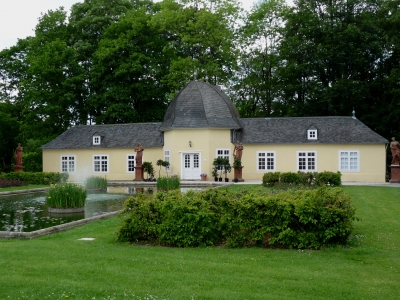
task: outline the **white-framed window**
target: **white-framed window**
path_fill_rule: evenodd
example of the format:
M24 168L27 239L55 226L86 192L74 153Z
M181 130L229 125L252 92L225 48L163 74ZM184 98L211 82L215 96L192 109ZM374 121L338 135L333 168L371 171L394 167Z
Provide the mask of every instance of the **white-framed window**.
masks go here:
M108 173L109 171L108 155L93 155L93 167L94 165L93 171L96 173Z
M61 172L67 173L71 173L75 172L76 169L75 168L76 156L74 155L70 155L66 156L61 156Z
M94 136L93 137L93 145L100 145L101 141L101 140L100 136L96 135Z
M317 140L318 136L317 138L317 130L315 129L311 129L307 131L307 135L309 140Z
M219 158L219 157L223 158L227 158L229 161L230 163L230 149L217 149L216 157ZM217 169L220 170L220 167Z
M300 171L309 172L307 171L313 172L317 171L317 155L316 151L298 151L297 154L297 170Z
M127 173L134 173L135 171L135 156L136 158L135 154L127 154Z
M257 154L257 171L275 171L276 167L276 155L275 151L258 151Z
M339 152L339 170L345 172L359 172L360 168L360 158L359 151L355 150L342 150L340 151Z
M166 161L170 163L171 163L170 160L170 150L164 150L164 161ZM171 169L170 166L165 168L165 172L170 172Z

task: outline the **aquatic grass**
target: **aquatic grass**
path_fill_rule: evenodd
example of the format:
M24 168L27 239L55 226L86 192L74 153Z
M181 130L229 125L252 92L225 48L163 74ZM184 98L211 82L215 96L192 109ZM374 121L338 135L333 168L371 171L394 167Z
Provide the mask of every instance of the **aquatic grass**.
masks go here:
M46 199L46 203L49 207L54 208L75 208L84 207L87 195L86 190L84 186L73 183L67 183L51 185L47 193Z
M85 182L86 189L107 189L107 179L104 177L96 176L92 176L88 178L87 178Z
M166 191L180 188L180 181L179 177L161 177L157 179L157 189L161 191Z

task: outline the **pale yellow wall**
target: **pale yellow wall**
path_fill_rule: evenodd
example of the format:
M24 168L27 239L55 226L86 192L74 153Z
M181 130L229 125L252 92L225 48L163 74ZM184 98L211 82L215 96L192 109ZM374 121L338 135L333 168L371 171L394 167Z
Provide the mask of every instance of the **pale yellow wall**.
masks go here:
M136 177L134 173L128 173L127 168L127 155L130 154L136 155L134 149L121 148L119 149L88 149L54 150L43 150L43 172L61 172L61 156L70 155L76 155L76 171L72 173L69 173L69 181L78 182L83 182L88 176L105 176L109 180L132 180ZM158 173L159 167L156 166L156 161L163 158L162 147L158 148L145 148L143 154L143 161L152 162L155 170L156 177L158 177ZM93 171L93 155L108 155L108 163L109 171L106 173Z
M224 129L181 129L179 130L173 130L164 132L164 150L170 150L171 174L176 174L180 176L182 171L181 166L181 153L185 152L190 153L200 153L200 164L201 172L208 174L208 180L211 180L212 163L216 155L216 149L230 149L231 153L233 149L232 143L230 141L230 130ZM189 141L193 144L190 148ZM233 178L233 171L232 173L230 177ZM231 161L232 164L232 157L230 157Z
M372 182L385 182L385 172L386 156L385 145L330 145L308 144L278 145L244 144L242 160L244 180L261 180L265 171L257 171L257 151L275 151L276 157L276 171L285 172L297 172L297 151L317 151L317 172L330 171L335 172L339 170L339 150L355 150L360 152L360 172L342 172L342 181ZM201 173L208 173L208 180L213 180L211 174L213 161L216 156L216 149L230 149L230 163L234 162L232 155L234 147L230 140L230 130L208 129L184 129L164 132L164 148L148 148L144 150L143 161L153 162L156 178L160 169L156 165L157 159L164 159L164 150L170 150L170 175L175 173L181 177L181 152L200 153L200 163ZM135 177L134 173L127 173L127 154L136 154L133 149L98 149L76 150L43 150L43 172L61 172L61 155L76 155L76 173L70 173L70 181L84 181L88 176L97 175L105 175L108 180L131 180ZM109 154L109 173L93 173L93 157L96 154ZM161 177L166 175L164 168L161 168ZM228 178L233 179L233 171L228 174ZM193 144L190 148L189 141Z
M321 145L316 144L270 145L261 145L244 145L242 160L243 170L243 178L250 180L261 180L264 171L257 171L257 151L275 151L276 157L276 171L285 172L297 172L297 151L317 151L317 172L330 171L335 172L339 170L339 150L350 150L359 151L360 155L360 172L342 172L342 181L375 182L385 182L385 172L386 156L385 145L361 145L357 144L351 145L331 145L327 144Z

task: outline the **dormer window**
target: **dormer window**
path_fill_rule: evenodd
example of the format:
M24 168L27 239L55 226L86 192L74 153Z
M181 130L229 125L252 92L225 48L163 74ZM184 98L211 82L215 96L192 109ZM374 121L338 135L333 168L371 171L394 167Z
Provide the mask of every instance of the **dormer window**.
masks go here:
M96 135L94 136L93 137L93 145L100 145L101 140L100 136Z
M317 130L315 129L310 129L307 131L308 135L307 133L308 137L308 140L317 140Z

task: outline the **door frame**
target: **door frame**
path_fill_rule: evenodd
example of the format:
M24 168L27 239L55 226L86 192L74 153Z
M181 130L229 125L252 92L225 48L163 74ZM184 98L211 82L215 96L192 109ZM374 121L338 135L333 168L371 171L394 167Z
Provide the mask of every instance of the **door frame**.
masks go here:
M187 154L198 154L199 156L199 167L200 173L201 175L201 170L202 166L201 161L202 163L201 152L203 151L192 151L188 150L190 151L179 151L180 155L180 173L182 177L182 178L180 179L185 180L185 178L183 178L184 174L184 155ZM186 179L189 180L197 180L195 179ZM197 179L200 180L200 177Z

